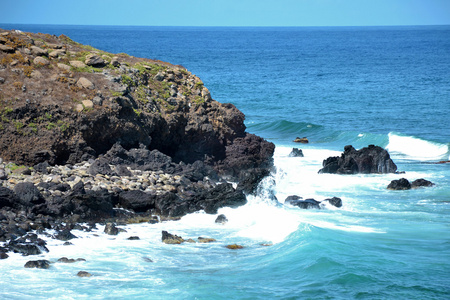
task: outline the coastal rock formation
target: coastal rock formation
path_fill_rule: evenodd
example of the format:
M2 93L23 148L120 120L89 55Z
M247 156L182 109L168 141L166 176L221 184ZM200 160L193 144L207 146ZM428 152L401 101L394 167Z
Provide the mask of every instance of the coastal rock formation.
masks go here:
M74 164L106 154L116 143L128 150L142 147L148 150L156 150L169 157L175 163L192 164L199 161L212 168L220 175L235 181L246 181L240 188L245 193L252 192L261 178L270 172L274 145L258 137L245 132L244 115L233 104L223 104L213 100L209 92L200 79L182 67L158 61L132 57L124 54L115 55L76 43L64 35L59 37L42 34L35 34L2 30L0 43L10 47L16 52L0 51L0 76L5 80L2 84L0 111L1 117L0 154L5 160L29 166L45 162L54 165ZM31 61L37 57L46 59L48 64L39 67L42 78L34 78L30 75L39 66ZM48 55L48 51L60 50L57 55ZM66 65L71 68L61 68L57 65ZM34 46L37 40L40 47Z
M397 167L390 157L388 152L384 149L378 146L370 145L367 147L357 150L350 145L344 147L344 151L340 157L330 157L323 161L323 168L318 172L321 173L348 174L354 174L361 173L365 174L374 173L394 173L397 171Z
M119 220L146 220L157 223L158 218L174 219L199 210L214 214L222 206L238 206L246 203L246 194L254 192L260 181L269 174L273 166L274 145L255 135L247 133L244 123L245 116L233 104L222 104L212 99L211 94L199 78L182 67L159 61L133 57L125 54L112 54L76 43L68 37L0 30L0 158L0 241L12 240L5 249L29 255L47 250L37 242L17 242L17 238L32 230L41 231L51 228L56 229L55 238L65 241L73 237L68 229L61 228L60 223L73 224L80 222L115 222ZM227 181L237 182L237 188Z

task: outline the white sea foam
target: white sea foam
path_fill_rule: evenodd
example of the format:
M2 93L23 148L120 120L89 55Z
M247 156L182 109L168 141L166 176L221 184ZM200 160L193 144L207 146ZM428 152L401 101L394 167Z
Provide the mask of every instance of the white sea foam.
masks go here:
M444 159L447 157L449 150L448 145L439 143L432 142L417 138L408 136L402 136L391 133L389 133L389 143L386 148L390 153L392 155L397 157L395 158L403 158L415 160L435 160Z

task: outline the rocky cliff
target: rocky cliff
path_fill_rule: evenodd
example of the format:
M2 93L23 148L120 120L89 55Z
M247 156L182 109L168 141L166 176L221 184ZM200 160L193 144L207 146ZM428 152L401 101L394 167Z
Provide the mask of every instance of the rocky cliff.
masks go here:
M57 194L37 182L43 178L37 175L52 172L63 178L55 165L66 165L71 170L68 179L101 176L132 177L137 174L155 176L154 185L162 174L180 185L150 194L151 183L134 187L145 194L129 201L130 195L119 195L131 187L105 187L106 198L108 214L114 205L129 208L131 202L149 198L149 203L136 203L137 210L154 209L165 215L179 215L201 209L214 213L218 207L232 203L245 203L237 193L251 193L261 179L269 173L273 163L274 145L257 136L247 133L244 123L245 116L233 104L223 104L213 100L210 93L199 78L182 67L159 61L133 57L126 54L112 54L77 43L68 37L0 30L0 156L4 162L13 162L15 166L34 167L19 175L35 177L21 181L32 181L42 195L36 203L25 201L29 211L61 217L68 214L75 204L96 196L84 189L93 186L87 180L76 180L66 184L65 190ZM3 177L3 194L7 195L21 179L7 170ZM72 196L77 182L83 183L83 196ZM90 174L78 174L78 167L90 169L97 165L97 169ZM21 196L15 193L6 206L18 209L24 207L10 202ZM219 188L224 179L239 182L237 189L225 184ZM228 201L222 195L232 195L237 201Z

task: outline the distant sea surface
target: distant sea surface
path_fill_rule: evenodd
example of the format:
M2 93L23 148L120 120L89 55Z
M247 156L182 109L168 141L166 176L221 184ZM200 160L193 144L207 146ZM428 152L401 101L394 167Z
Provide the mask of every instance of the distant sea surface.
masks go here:
M97 234L73 231L79 238L73 241L73 246L61 246L59 241L49 240L49 252L41 257L54 261L61 257L84 257L87 261L69 265L54 264L49 270L24 269L23 264L31 258L14 255L0 262L0 295L5 299L368 299L450 299L450 164L434 164L450 158L450 26L368 27L139 27L34 25L0 24L0 28L68 36L73 40L105 51L155 59L181 65L200 77L216 101L234 103L246 116L247 131L259 135L276 144L275 161L277 172L262 182L257 196L248 196L248 205L235 209L225 208L220 210L230 221L225 225L214 224L216 216L197 212L177 222L125 226L128 233L113 238L104 236L100 225ZM340 175L316 174L325 158L340 155L346 144L359 148L374 144L387 149L402 174L370 175ZM334 196L342 198L343 207L317 210L303 210L282 204L289 194L320 200ZM161 243L161 229L187 238L205 236L217 239L217 243L203 244L166 245ZM386 190L389 181L403 177L412 180L423 178L435 183L434 187L403 191ZM295 158L287 156L293 147L303 149L304 158ZM308 137L310 143L298 145L291 141L297 137ZM223 246L234 243L245 245L242 250L229 250ZM79 278L75 275L81 269L94 274L89 278ZM140 235L140 241L125 240L130 235ZM267 195L274 192L279 201L272 201Z

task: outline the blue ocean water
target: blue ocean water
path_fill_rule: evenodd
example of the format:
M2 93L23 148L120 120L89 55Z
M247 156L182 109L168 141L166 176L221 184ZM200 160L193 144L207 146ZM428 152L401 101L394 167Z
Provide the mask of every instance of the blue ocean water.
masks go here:
M248 130L276 143L275 164L278 171L263 182L258 196L248 196L248 204L237 209L224 208L219 211L228 217L229 222L224 226L214 224L215 216L198 213L184 217L181 221L127 226L128 234L112 239L103 235L100 225L97 235L73 231L81 238L74 241L74 246L62 247L59 242L49 240L50 252L42 257L55 261L61 256L84 257L88 261L69 266L54 264L50 270L31 270L22 268L28 258L13 255L0 263L3 276L0 286L0 294L7 299L66 298L116 299L120 298L161 299L449 299L450 292L450 164L433 164L450 158L450 26L384 27L231 28L14 25L0 24L0 28L67 35L75 41L114 53L124 52L134 56L152 58L182 65L200 77L217 101L234 103L245 115ZM324 158L340 153L348 143L358 148L373 144L387 148L402 174L341 176L317 173ZM305 211L283 205L284 199L292 194L320 200L335 196L342 198L344 207ZM165 245L160 242L162 229L186 237L206 236L218 239L212 244ZM390 181L403 177L412 180L424 178L435 183L435 187L404 191L390 191L386 189ZM301 146L305 155L302 159L288 157L290 149ZM75 277L80 268L95 275L89 279ZM309 138L310 144L300 145L291 142L297 136ZM235 243L244 245L245 249L234 251L223 247ZM140 235L141 241L125 240L130 235ZM274 191L279 202L271 201L267 194Z

